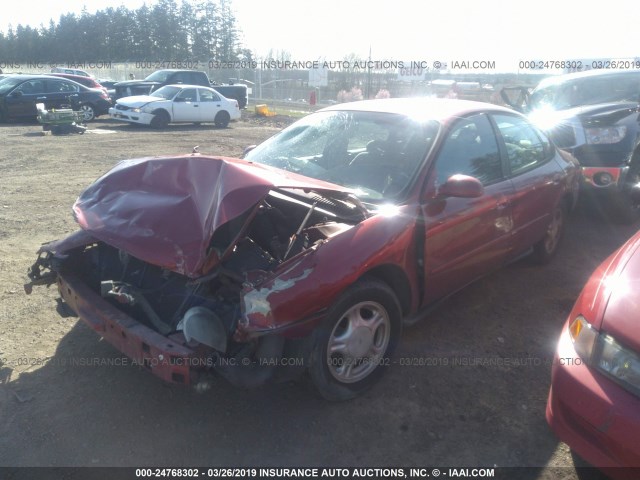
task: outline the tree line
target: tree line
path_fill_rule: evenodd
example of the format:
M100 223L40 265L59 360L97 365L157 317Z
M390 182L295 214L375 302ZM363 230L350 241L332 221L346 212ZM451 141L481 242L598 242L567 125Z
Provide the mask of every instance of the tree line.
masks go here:
M229 61L251 59L251 53L242 47L239 40L239 32L231 5L231 0L184 0L179 4L174 0L160 0L149 6L143 4L139 9L129 9L122 5L116 8L110 7L92 14L85 9L78 15L71 13L61 15L57 23L51 20L47 27L41 24L39 28L19 25L14 29L11 25L6 32L0 32L0 61L19 63L35 62L60 63L100 61L126 62L131 61L177 61L200 60Z

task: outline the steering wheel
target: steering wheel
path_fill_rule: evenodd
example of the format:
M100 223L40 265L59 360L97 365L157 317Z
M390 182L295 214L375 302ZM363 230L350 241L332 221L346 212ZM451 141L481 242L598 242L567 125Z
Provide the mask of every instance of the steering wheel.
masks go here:
M386 142L379 140L370 140L366 146L366 150L369 154L378 156L382 156L386 154Z

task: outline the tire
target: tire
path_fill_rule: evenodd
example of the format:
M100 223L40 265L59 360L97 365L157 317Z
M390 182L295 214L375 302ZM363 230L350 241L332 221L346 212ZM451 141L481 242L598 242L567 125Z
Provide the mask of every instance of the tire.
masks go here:
M554 209L552 213L552 217L543 238L534 244L532 258L533 262L539 264L548 264L556 254L564 235L567 218L567 209L561 201Z
M228 112L224 111L219 111L214 119L214 123L217 128L226 128L228 125L230 121L230 116Z
M369 388L378 380L390 363L390 356L394 351L400 338L402 329L402 314L397 297L388 285L376 279L364 279L356 283L346 290L329 310L324 320L313 333L313 344L310 358L309 373L314 386L321 396L330 401L342 401L354 398Z
M158 111L154 112L154 116L151 121L150 126L157 129L162 129L166 128L170 121L169 114L163 110Z
M80 110L83 114L83 119L85 123L94 120L96 116L95 111L92 105L88 104L83 104L80 106Z

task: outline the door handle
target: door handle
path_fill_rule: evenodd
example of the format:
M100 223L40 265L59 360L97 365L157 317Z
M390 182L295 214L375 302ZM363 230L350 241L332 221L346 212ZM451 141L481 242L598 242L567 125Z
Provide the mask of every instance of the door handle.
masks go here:
M200 106L198 105L193 105L194 108L198 108Z
M36 97L36 100L46 100L47 97L45 96L41 97Z

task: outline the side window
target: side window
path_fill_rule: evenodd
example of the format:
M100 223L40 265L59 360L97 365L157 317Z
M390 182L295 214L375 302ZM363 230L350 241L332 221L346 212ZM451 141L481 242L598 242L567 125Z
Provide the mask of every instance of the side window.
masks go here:
M73 83L62 80L47 80L47 84L46 88L48 93L73 93L78 91L79 87Z
M169 83L184 84L189 84L189 74L186 72L177 72L173 77L171 82Z
M505 115L493 115L499 130L504 140L512 175L518 175L534 168L544 163L549 159L550 145L548 140L525 120L517 116Z
M183 90L175 97L174 101L177 102L195 102L197 97L196 96L196 89L194 88L188 88Z
M493 129L486 115L480 114L462 119L456 123L448 136L436 162L436 175L438 185L442 185L451 176L455 174L462 174L472 176L481 181L483 185L495 183L503 178L502 168L498 151L498 147Z
M72 83L65 81L57 81L55 82L50 82L49 88L51 92L58 93L71 93L76 92L80 89L78 86Z
M32 80L25 82L18 87L17 87L15 91L19 91L26 95L33 95L45 93L45 88L43 80Z
M198 89L199 95L199 101L202 102L213 102L220 101L220 97L218 95L211 91L206 89Z
M198 85L202 84L202 79L200 74L201 73L193 71L195 72L191 72L187 75L189 75L189 83L194 85Z

